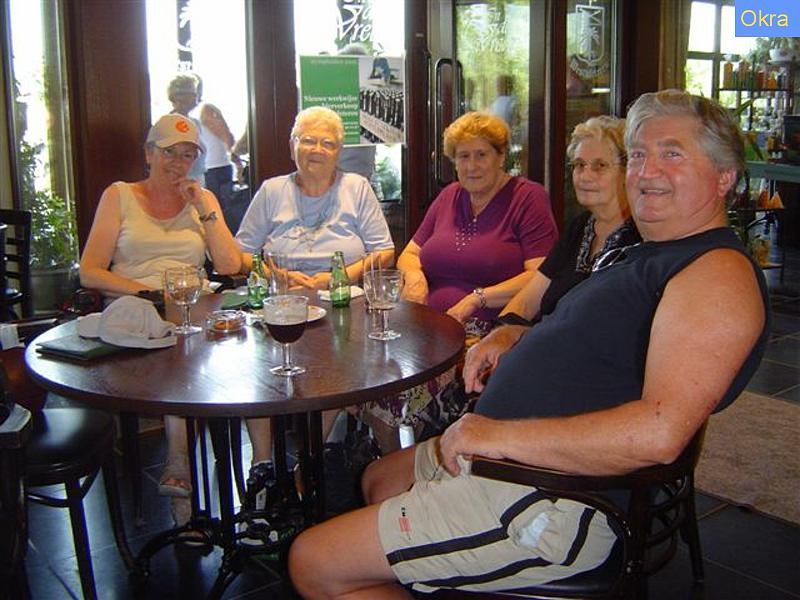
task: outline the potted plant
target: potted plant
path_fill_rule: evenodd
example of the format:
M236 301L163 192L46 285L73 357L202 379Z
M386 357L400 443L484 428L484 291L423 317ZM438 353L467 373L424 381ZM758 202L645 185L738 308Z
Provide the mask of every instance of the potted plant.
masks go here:
M40 147L21 141L18 159L21 186L22 208L31 212L31 284L35 312L48 312L60 307L78 286L77 243L76 227L74 217L65 200L60 196L48 190L36 189L34 176Z
M795 38L787 37L773 37L768 39L770 43L769 57L772 62L789 62L795 59L797 46Z
M773 42L773 38L757 37L754 45L747 54L747 58L752 65L765 64L770 58L770 52Z

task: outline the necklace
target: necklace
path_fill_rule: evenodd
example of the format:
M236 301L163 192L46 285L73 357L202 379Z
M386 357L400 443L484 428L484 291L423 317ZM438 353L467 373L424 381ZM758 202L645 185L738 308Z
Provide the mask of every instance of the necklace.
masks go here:
M468 246L472 239L478 232L478 217L483 210L488 204L488 202L482 207L480 211L476 214L472 206L469 194L465 189L459 193L464 195L461 201L463 209L461 212L462 216L461 223L455 234L455 247L457 252L460 252Z
M309 196L303 193L295 179L295 187L293 199L298 220L301 240L306 246L308 251L311 252L315 243L324 230L325 226L332 216L334 208L333 194L335 185L331 185L325 193L319 197ZM313 203L312 211L305 211L306 203Z

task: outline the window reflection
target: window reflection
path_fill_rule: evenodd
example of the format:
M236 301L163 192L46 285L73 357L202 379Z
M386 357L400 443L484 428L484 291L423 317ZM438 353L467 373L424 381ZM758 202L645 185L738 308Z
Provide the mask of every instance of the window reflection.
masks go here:
M522 0L513 0L502 2L475 2L471 0L461 0L456 4L457 58L461 68L462 106L464 112L472 110L486 110L503 118L511 128L512 138L506 167L513 174L527 174L527 129L528 117L530 2Z
M613 15L615 7L614 0L586 2L572 0L568 3L567 26L566 123L566 139L569 140L571 132L577 124L593 116L612 113L612 96L614 76L615 39ZM565 193L564 222L567 223L582 210L576 199L571 182L571 174L567 168L565 172Z

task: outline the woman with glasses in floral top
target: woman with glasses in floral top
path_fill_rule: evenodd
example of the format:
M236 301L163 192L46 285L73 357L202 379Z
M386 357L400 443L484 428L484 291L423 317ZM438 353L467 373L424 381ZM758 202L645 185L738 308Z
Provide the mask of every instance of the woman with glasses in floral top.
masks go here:
M592 117L574 128L567 151L572 171L572 179L578 203L588 209L573 219L555 247L526 286L516 294L502 310L498 319L507 326L497 328L467 353L464 370L464 378L467 391L482 391L483 374L495 367L502 353L509 349L531 326L553 311L560 298L576 285L588 277L597 263L607 254L642 241L632 220L625 190L625 159L624 140L625 120L609 116Z

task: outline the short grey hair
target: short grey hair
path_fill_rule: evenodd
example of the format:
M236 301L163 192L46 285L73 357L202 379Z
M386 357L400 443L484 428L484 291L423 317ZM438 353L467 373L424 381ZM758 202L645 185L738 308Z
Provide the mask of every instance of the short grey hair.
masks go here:
M334 111L326 107L318 106L314 106L305 109L299 112L296 117L290 135L290 139L295 139L300 137L305 129L312 126L325 125L329 127L334 133L338 145L342 145L344 138L344 127L341 117Z
M573 131L566 151L567 157L572 160L579 144L588 139L593 139L607 143L614 149L620 161L624 162L626 153L624 144L625 120L617 117L606 115L602 115L590 118L576 126Z
M167 95L170 102L176 93L195 93L200 98L202 90L202 81L200 77L193 73L180 73L171 79L167 88Z
M687 116L694 117L698 123L699 144L709 158L720 171L735 170L738 176L745 171L744 140L737 121L732 113L713 99L694 95L681 90L669 89L641 95L629 109L625 137L625 142L628 152L645 121L651 118L667 116Z

